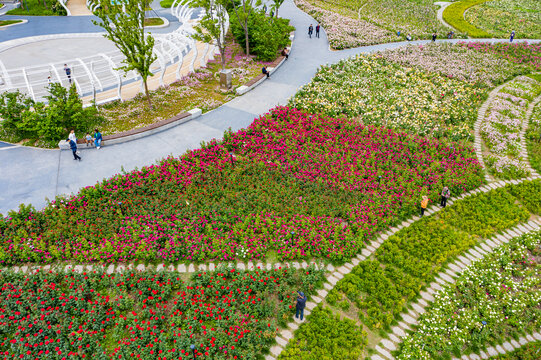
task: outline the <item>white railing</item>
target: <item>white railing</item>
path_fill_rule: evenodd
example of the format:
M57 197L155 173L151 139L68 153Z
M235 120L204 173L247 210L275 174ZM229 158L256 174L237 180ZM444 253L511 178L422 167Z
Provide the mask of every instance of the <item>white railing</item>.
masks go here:
M7 69L0 61L0 92L19 91L29 96L35 101L46 101L49 83L58 82L65 86L69 86L69 80L64 70L64 64L68 64L71 69L71 82L75 84L78 92L88 106L98 95L100 103L110 102L122 98L122 87L139 81L142 89L141 77L134 71L126 72L118 70L124 57L118 49L107 53L98 51L95 55L57 62L12 69ZM158 59L151 66L151 72L158 77L160 85L165 85L165 72L170 67L175 65L174 78L178 81L181 77L181 71L186 55L193 49L195 54L190 65L190 72L198 65L206 65L205 59L209 51L214 52L214 45L206 47L201 63L196 65L197 49L195 42L191 36L194 32L193 23L199 21L204 15L201 10L190 8L189 3L184 0L177 0L171 8L171 12L180 22L181 26L172 32L164 34L153 34L155 40L154 53ZM85 37L85 34L77 34L73 36ZM92 0L87 0L87 4L93 5ZM199 10L198 16L193 15Z

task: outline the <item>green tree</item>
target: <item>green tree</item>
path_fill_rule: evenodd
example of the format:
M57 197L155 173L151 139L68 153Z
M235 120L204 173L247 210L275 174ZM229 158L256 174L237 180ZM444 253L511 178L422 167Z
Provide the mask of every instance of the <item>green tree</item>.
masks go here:
M215 42L220 52L221 58L222 70L225 70L225 58L226 38L228 15L225 5L227 4L227 0L192 0L191 5L193 7L203 8L205 10L205 14L199 23L193 28L197 31L191 36L196 40L206 43L210 43Z
M17 90L16 92L7 92L0 94L0 117L4 120L1 124L8 132L15 132L17 129L17 124L21 122L24 113L30 110L34 105L34 101Z
M150 96L148 89L147 80L151 74L150 69L151 64L157 59L156 55L153 53L154 39L150 34L145 34L144 28L145 10L147 4L147 0L118 0L114 6L110 0L99 0L100 8L96 14L102 22L93 20L94 24L100 26L106 30L107 34L103 36L115 43L116 47L120 50L125 57L123 61L123 65L118 68L127 71L135 70L141 77L143 82L146 96L150 107L152 107Z
M243 0L237 1L233 0L229 0L231 6L235 12L236 18L238 21L244 32L245 38L245 47L246 55L250 55L249 36L249 24L250 14L253 12L254 6L259 6L261 2L260 0Z
M278 11L281 5L283 4L284 0L273 0L273 3L272 8L274 11L276 18L278 18Z

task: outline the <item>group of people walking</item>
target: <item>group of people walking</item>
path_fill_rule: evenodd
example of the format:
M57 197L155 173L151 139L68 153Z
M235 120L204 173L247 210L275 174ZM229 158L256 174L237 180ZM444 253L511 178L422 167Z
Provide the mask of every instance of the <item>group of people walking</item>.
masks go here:
M320 26L318 23L315 28L315 37L319 38L320 36ZM308 34L311 39L314 31L314 28L312 24L311 23L308 29Z
M100 133L98 129L94 129L94 135L86 134L85 138L85 142L86 146L95 146L99 151L103 138L102 134ZM74 130L71 130L68 139L65 139L68 143L73 154L74 160L78 160L81 161L82 159L78 154L77 139Z

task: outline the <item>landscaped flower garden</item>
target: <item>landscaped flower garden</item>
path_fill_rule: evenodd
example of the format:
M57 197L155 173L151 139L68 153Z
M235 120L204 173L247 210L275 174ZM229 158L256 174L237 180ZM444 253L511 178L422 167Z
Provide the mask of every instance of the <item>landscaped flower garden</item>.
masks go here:
M541 38L541 2L534 0L492 0L472 7L466 12L464 18L473 25L497 37L509 37L512 30L516 32L516 38L521 38L532 39Z
M539 258L541 251L541 234L537 232L516 238L471 265L459 276L454 284L445 286L436 296L428 311L422 315L415 333L405 338L398 359L447 359L450 355L459 356L477 351L490 344L502 342L510 338L515 338L539 329L541 325L541 309L539 305L541 301L541 276Z
M498 178L507 179L515 179L524 177L529 175L527 159L522 158L521 153L522 149L520 135L524 124L529 121L528 107L541 93L541 82L527 76L521 76L506 84L491 102L483 123L480 128L486 149L485 162L490 173Z
M284 106L256 120L248 129L226 134L223 141L210 143L177 159L169 158L156 165L106 180L68 199L57 199L39 213L26 209L0 221L1 238L0 261L5 264L24 262L54 262L60 260L83 262L150 261L189 262L271 259L287 260L319 258L341 263L358 253L374 233L416 213L421 194L436 199L443 186L449 186L455 195L474 189L483 183L483 174L472 150L459 145L360 124L355 121L310 115Z
M532 116L530 117L530 121L528 131L526 135L527 143L527 148L529 157L529 161L532 168L536 170L537 172L541 172L541 102L535 106L532 112Z
M62 360L74 358L81 359L157 359L161 360L202 358L207 359L258 359L272 344L278 328L289 321L295 305L296 294L299 289L310 295L322 280L323 271L312 267L305 270L284 269L243 271L227 268L219 268L213 273L196 273L188 280L177 272L161 271L127 271L123 273L108 274L99 269L83 273L71 272L39 272L29 275L9 271L0 273L0 353L3 359L49 359Z

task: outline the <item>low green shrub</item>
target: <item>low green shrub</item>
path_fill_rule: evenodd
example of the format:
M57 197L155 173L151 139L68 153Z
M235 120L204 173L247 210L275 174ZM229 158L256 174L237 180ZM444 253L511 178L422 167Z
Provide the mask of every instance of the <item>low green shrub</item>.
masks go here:
M291 339L286 349L282 352L278 358L280 360L317 360L328 359L355 360L359 359L363 350L366 345L366 333L352 320L345 318L341 320L339 315L334 315L330 309L321 307L319 304L310 316L309 321L304 324L295 332L295 337Z
M452 4L445 9L443 13L443 19L450 25L456 29L460 32L468 33L469 37L480 38L490 38L493 36L485 31L476 27L468 22L464 18L464 12L469 8L476 5L484 3L489 0L463 0Z

